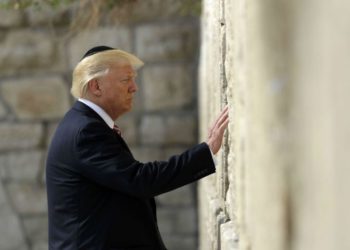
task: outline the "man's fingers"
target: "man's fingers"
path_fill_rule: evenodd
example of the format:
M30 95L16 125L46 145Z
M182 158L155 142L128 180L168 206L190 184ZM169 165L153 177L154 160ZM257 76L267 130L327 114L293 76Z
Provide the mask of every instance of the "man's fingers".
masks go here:
M218 118L219 121L220 119L221 118L226 115L227 112L228 114L228 107L227 104L221 112Z
M219 128L219 129L223 134L226 129L228 125L229 121L228 116L227 119L223 121Z
M226 112L222 113L222 116L220 116L216 123L216 127L221 127L222 124L227 120L228 120L228 109L225 109L225 111Z
M218 118L216 119L214 124L210 130L210 131L207 143L214 154L216 154L220 148L221 147L224 133L228 125L229 121L229 113L228 106L225 106L225 107L221 112Z
M222 125L226 123L226 120L228 120L228 106L226 105L218 117L215 121L211 128L210 128L208 132L208 136L211 137L215 132L219 132L220 131L220 127L222 127Z
M213 128L217 125L220 120L225 114L226 113L228 112L228 107L227 104L221 112L217 119L216 119L212 128Z

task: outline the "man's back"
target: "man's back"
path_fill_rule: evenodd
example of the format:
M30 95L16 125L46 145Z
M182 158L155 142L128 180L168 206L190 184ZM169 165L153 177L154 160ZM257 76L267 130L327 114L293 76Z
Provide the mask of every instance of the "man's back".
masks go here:
M78 102L73 109L69 111L58 127L52 141L47 160L47 184L50 228L49 226L50 249L107 249L111 246L130 247L130 241L143 249L156 245L158 240L155 236L155 218L153 218L153 199L144 199L127 195L100 184L82 175L79 157L80 143L79 135L83 129L91 124L98 130L103 130L111 137L118 141L117 137L101 119L91 110ZM128 152L128 148L120 147L123 151Z

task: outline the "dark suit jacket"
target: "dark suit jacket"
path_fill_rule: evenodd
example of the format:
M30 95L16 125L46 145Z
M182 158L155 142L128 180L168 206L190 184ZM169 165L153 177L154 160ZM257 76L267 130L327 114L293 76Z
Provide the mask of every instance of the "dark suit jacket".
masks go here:
M49 219L49 250L90 250L111 249L120 250L124 249L145 250L165 249L158 230L154 196L167 192L197 180L214 172L215 168L208 146L204 143L198 145L178 156L171 157L167 162L161 161L143 163L136 161L122 138L107 125L98 114L81 102L76 102L72 108L67 113L59 125L51 143L47 160L46 173Z

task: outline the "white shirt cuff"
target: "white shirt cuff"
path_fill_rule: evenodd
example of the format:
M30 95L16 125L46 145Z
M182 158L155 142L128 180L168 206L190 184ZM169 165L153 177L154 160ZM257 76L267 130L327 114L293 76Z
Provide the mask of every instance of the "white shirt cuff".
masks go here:
M209 146L209 148L213 161L214 165L216 166L217 165L217 161L216 157L211 150Z

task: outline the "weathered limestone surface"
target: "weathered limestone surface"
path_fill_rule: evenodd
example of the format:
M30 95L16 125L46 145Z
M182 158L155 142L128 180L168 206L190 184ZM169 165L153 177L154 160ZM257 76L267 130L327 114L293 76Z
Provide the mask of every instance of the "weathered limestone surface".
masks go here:
M179 233L190 234L195 234L197 229L196 222L196 214L194 208L177 208L176 210L171 208L159 210L159 212L157 215L160 220L159 227L161 231L170 235Z
M142 142L148 144L163 144L167 145L172 144L182 144L187 145L194 141L195 137L194 133L195 129L195 119L191 115L182 116L180 120L179 117L175 116L164 117L157 115L148 115L143 118L141 124L141 134Z
M2 183L0 183L0 214L1 212L0 221L0 249L8 250L13 249L29 249L25 245L25 238L21 228L20 221L15 212L12 210L10 202L4 190Z
M124 139L128 142L128 145L134 145L138 144L139 140L138 136L139 137L137 125L137 118L134 116L129 115L125 115L125 116L118 119L118 125L121 129L122 127L122 135Z
M196 53L196 49L197 39L196 32L194 32L194 25L185 23L173 24L164 23L163 25L148 24L141 26L136 29L136 52L140 58L150 62L169 61L179 60L184 59L193 60Z
M139 1L137 8L132 8L131 13L133 14L129 17L128 21L135 22L145 22L154 20L155 18L159 20L167 20L178 17L179 13L183 7L187 0L179 0L175 1L171 0L148 0L146 1ZM184 13L181 14L184 16Z
M135 158L136 159L138 159L138 161L146 163L147 162L149 162L157 160L163 160L163 150L157 147L143 146L135 147L137 146L131 146L131 151L132 151Z
M22 25L21 24L23 20L23 16L21 12L16 10L9 10L1 9L0 12L0 17L1 15L0 22L0 26L1 28L18 27L16 26Z
M69 25L69 24L72 19L72 12L69 7L70 6L64 6L64 5L54 8L54 9L49 6L44 2L41 2L39 8L35 6L27 7L29 8L25 9L24 13L26 17L26 21L32 26L44 27L51 26L57 27L65 25Z
M193 183L192 185L188 185L162 195L157 198L158 204L162 205L183 206L183 207L187 206L191 206L194 202L194 197L195 193L193 192L194 188L194 187Z
M303 8L298 0L298 10L300 15L293 18L296 34L293 38L293 58L295 62L293 80L294 85L292 102L294 105L292 111L293 122L292 129L293 143L297 157L295 161L292 183L292 204L296 207L294 215L294 229L293 233L295 237L294 248L298 250L305 249L346 249L350 247L350 239L348 235L350 228L350 220L348 214L350 207L350 201L347 192L350 187L348 179L350 172L349 144L350 134L349 130L350 120L346 110L349 105L348 92L350 88L350 77L348 71L350 64L350 58L346 53L350 39L349 29L350 25L348 13L350 9L350 2L338 0L329 5L326 1L309 1L308 8ZM311 14L314 18L312 20L308 18Z
M44 155L42 151L34 150L30 150L22 152L12 152L5 154L0 154L0 168L2 168L3 174L1 178L7 181L36 181L39 176L41 168L44 163Z
M46 66L50 65L55 52L55 48L52 39L49 34L47 34L44 32L25 29L20 29L8 33L3 41L0 41L1 48L0 53L0 67L4 70L14 72L25 68L29 69Z
M12 200L14 208L20 215L31 215L42 214L46 212L47 207L47 203L46 198L47 200L45 189L43 185L23 182L21 183L17 182L13 182L9 184L8 183L7 188Z
M167 65L163 66L154 66L146 67L143 72L144 81L142 85L143 94L145 102L145 110L153 111L154 110L165 110L182 108L192 103L194 91L193 93L192 77L193 79L191 68L187 65ZM173 75L175 77L169 77L169 75Z
M38 123L28 124L21 124L19 123L15 124L8 122L0 122L0 151L20 149L27 149L38 146L40 142L42 134L42 125Z
M0 230L1 234L0 239L1 239L0 244L1 249L7 250L16 249L27 249L25 240L22 230L21 232L21 227L19 219L16 215L11 209L10 207L6 207L8 208L3 208L0 210L1 212L0 222L2 226Z
M234 226L232 221L225 223L220 225L220 249L225 250L230 250L235 249L233 250L239 249L237 244L238 238L235 232L234 231Z
M69 106L69 97L67 88L65 83L60 77L42 77L40 78L27 78L16 80L12 80L4 81L0 87L0 91L3 93L3 97L5 101L19 119L25 120L52 119L57 119L63 116Z
M349 211L350 203L345 191L350 188L348 180L350 163L348 155L350 128L350 120L346 110L350 104L348 96L350 88L348 71L350 60L346 53L350 39L348 31L350 27L349 16L350 2L342 0L337 0L331 3L325 0L298 1L216 0L204 0L203 5L199 86L200 116L200 138L204 139L207 133L207 125L225 105L229 105L230 121L222 150L217 156L217 174L201 181L199 191L199 205L200 249L261 250L309 250L348 249L350 245L348 234L350 228Z
M0 119L4 117L5 117L5 116L7 113L6 109L3 104L0 103Z
M178 249L189 250L196 249L196 244L193 240L193 235L177 235L173 234L171 235L165 235L164 240L166 243L168 248L171 249Z
M23 226L26 233L27 237L31 243L33 245L37 244L36 249L37 249L40 245L43 250L45 245L46 249L47 249L48 231L48 220L46 215L35 215L37 216L32 216L24 219L23 222Z
M69 59L69 65L72 70L78 62L79 62L86 51L91 48L95 46L102 45L109 46L122 49L126 51L132 52L131 30L126 27L121 26L117 27L110 26L112 27L103 27L91 30L89 30L79 33L69 41L68 47Z

